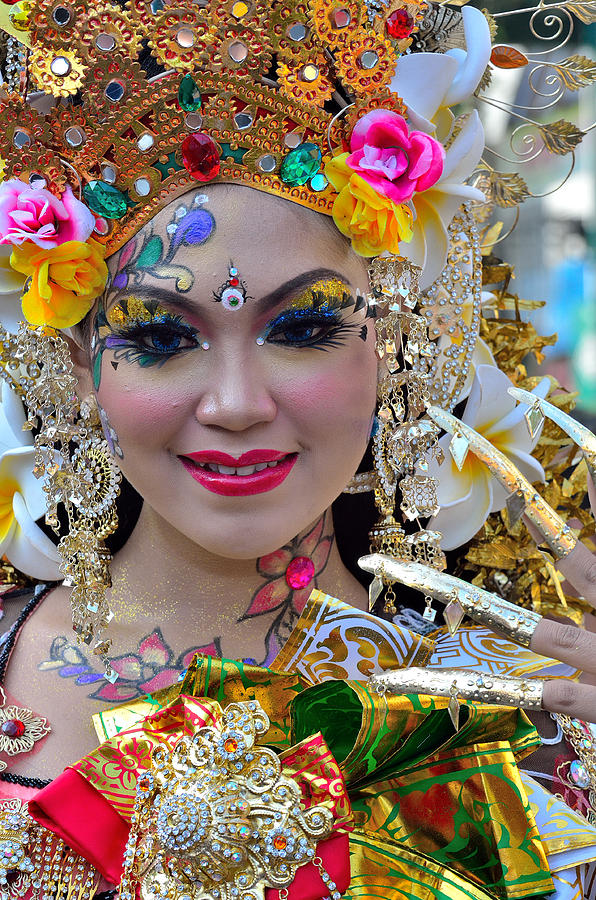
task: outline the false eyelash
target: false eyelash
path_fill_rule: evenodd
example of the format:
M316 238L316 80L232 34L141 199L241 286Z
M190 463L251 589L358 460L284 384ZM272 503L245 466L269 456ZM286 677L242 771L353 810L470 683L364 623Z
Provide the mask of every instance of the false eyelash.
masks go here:
M145 323L140 322L117 330L106 338L106 347L115 351L115 359L130 361L136 361L143 367L163 363L174 356L184 351L194 349L198 344L198 331L184 323L180 317L159 317ZM160 333L185 338L193 342L192 346L178 347L169 351L143 345L142 341L151 333Z
M273 333L284 334L284 329L303 322L307 325L311 324L317 327L327 327L326 331L318 337L303 342L277 341L272 342L288 348L311 348L325 350L344 345L349 333L357 329L359 324L342 321L336 312L317 313L311 308L297 310L289 310L279 315L266 330L264 337L266 341Z

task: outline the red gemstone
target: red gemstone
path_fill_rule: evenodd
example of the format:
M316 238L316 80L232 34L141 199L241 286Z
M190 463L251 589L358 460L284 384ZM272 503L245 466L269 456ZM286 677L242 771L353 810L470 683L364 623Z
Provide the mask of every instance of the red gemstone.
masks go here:
M396 40L400 40L410 36L414 27L414 21L405 8L401 8L394 11L389 17L386 22L386 29L389 35Z
M203 182L212 181L220 172L220 154L216 143L207 134L200 132L194 132L186 137L182 144L182 156L184 165L189 173L197 180Z
M229 282L230 286L234 286L235 287L239 285L239 279L235 277L231 277L229 280Z
M11 719L4 722L1 727L1 731L5 736L13 738L18 738L22 737L25 731L25 725L21 720L15 719Z
M297 557L292 560L287 567L285 575L287 584L293 589L298 590L306 587L312 581L315 571L315 566L311 559L307 557Z

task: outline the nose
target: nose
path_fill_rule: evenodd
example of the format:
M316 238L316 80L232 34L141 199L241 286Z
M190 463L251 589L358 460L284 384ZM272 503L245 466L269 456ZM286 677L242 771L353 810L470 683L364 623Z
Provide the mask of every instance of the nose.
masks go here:
M202 390L196 406L195 417L201 425L223 428L230 431L243 431L260 424L273 421L277 413L277 405L271 391L271 381L261 361L253 358L256 354L247 354L219 353L215 352L210 361L208 380Z

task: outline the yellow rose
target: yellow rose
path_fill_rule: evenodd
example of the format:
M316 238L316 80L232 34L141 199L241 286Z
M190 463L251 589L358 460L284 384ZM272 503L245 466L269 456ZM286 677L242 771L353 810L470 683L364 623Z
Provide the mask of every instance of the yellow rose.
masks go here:
M356 253L363 256L376 256L386 251L398 255L400 242L408 242L413 238L411 209L406 204L397 204L377 192L344 162L349 154L345 153L330 160L325 167L326 176L338 192L333 208L332 214L336 225L343 234L351 238L352 246Z
M28 288L22 299L23 314L29 323L36 326L47 325L57 328L68 328L82 320L91 307L93 302L102 292L106 284L108 273L104 257L104 247L95 241L90 240L86 242L68 241L56 247L44 249L30 242L12 246L11 265L14 269L30 277Z

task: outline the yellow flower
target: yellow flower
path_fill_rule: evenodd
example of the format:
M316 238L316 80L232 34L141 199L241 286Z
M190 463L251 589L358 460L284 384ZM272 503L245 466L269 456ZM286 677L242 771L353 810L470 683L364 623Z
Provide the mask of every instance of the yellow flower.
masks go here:
M336 225L343 234L351 238L352 246L356 253L363 256L376 256L386 251L398 255L400 242L409 242L412 238L412 213L406 204L396 204L376 191L344 162L349 154L345 153L333 158L326 164L325 172L329 180L338 192L333 209L333 217Z
M67 328L78 323L89 311L95 298L101 294L106 284L108 272L104 257L104 248L97 242L90 240L86 242L68 241L56 247L44 249L29 241L12 247L11 264L14 269L30 277L28 289L22 299L23 314L29 323L36 326L47 325L57 328Z

